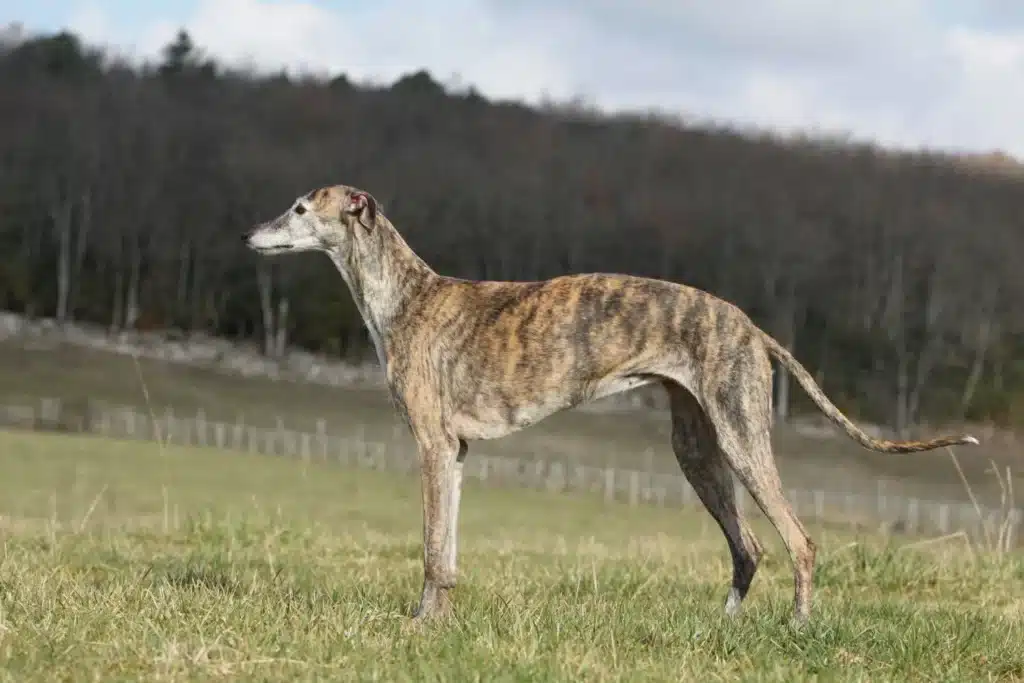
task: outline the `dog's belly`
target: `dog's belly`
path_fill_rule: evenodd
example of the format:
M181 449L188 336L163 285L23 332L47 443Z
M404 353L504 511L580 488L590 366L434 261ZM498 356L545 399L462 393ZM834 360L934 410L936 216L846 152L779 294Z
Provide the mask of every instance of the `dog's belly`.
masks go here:
M652 384L658 381L656 377L639 375L637 376L614 377L597 384L589 400L594 400L606 397Z
M623 377L610 377L595 383L580 393L558 392L547 393L533 392L527 396L521 395L515 399L499 394L478 395L464 405L450 421L460 438L475 440L487 440L499 438L531 426L556 413L580 404L654 383L656 378L648 376L627 376Z
M571 398L563 395L511 404L503 400L479 400L472 405L461 410L452 418L452 425L462 439L486 440L499 438L533 425L547 417L572 405Z

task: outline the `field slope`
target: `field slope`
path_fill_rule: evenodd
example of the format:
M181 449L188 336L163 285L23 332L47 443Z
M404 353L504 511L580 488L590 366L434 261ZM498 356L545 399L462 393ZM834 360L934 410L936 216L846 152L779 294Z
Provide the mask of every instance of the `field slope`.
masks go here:
M606 505L591 499L467 486L460 548L462 577L457 593L457 619L448 625L414 630L406 617L420 588L419 497L416 479L275 458L77 437L0 432L0 529L0 674L3 680L412 680L565 681L1024 680L1024 563L1019 556L991 557L952 541L899 548L821 528L813 530L821 548L814 621L804 633L787 628L792 593L789 569L775 536L760 528L770 551L741 618L729 622L719 613L729 575L725 545L705 513Z

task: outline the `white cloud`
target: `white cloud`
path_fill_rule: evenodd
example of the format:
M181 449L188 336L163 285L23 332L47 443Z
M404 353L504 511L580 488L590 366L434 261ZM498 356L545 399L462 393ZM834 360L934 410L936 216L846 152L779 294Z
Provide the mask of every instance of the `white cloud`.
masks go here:
M950 32L950 48L959 58L967 74L974 78L1006 77L1015 74L1019 75L1024 67L1024 32L1000 35L958 28Z
M78 6L73 12L68 23L75 30L84 36L108 36L113 29L105 12L95 3L86 3Z
M448 0L431 4L407 0L384 0L341 9L302 0L200 0L184 24L199 46L220 59L265 67L345 73L357 80L391 81L402 74L425 67L442 81L456 74L490 96L537 100L544 92L560 99L580 94L604 108L651 108L787 129L814 128L850 131L855 137L899 145L1005 150L1024 157L1024 12L1001 0L979 0L965 18L939 14L940 4L926 0L864 0L854 3L827 3L820 0L731 0L727 4L696 0L565 0L556 5L535 0ZM86 36L151 56L172 38L179 25L163 19L143 27L121 25L94 6L87 6L72 19L71 26Z

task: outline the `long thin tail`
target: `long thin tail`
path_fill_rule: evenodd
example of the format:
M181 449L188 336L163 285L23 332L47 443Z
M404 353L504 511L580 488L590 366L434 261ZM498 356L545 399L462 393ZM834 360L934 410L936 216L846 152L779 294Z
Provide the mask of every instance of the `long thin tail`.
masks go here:
M968 435L941 437L925 441L892 441L875 439L866 433L843 414L828 398L807 370L780 344L768 334L759 330L769 351L796 379L814 402L828 418L840 427L852 438L867 449L889 453L905 453L925 451L947 446L968 444L975 445L979 443L975 437Z

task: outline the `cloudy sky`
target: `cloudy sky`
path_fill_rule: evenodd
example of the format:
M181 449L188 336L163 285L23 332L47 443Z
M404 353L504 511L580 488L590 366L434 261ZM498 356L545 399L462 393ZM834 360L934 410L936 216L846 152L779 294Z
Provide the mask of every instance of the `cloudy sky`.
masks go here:
M153 56L184 26L210 55L232 62L247 62L260 67L347 73L352 79L388 82L407 72L425 67L443 82L455 77L488 95L534 101L546 95L558 99L580 96L605 109L660 109L698 119L715 119L783 130L818 129L897 146L986 151L1000 149L1024 159L1024 0L719 0L432 0L154 0L4 0L0 22L21 21L30 32L71 28L88 39L137 56Z

